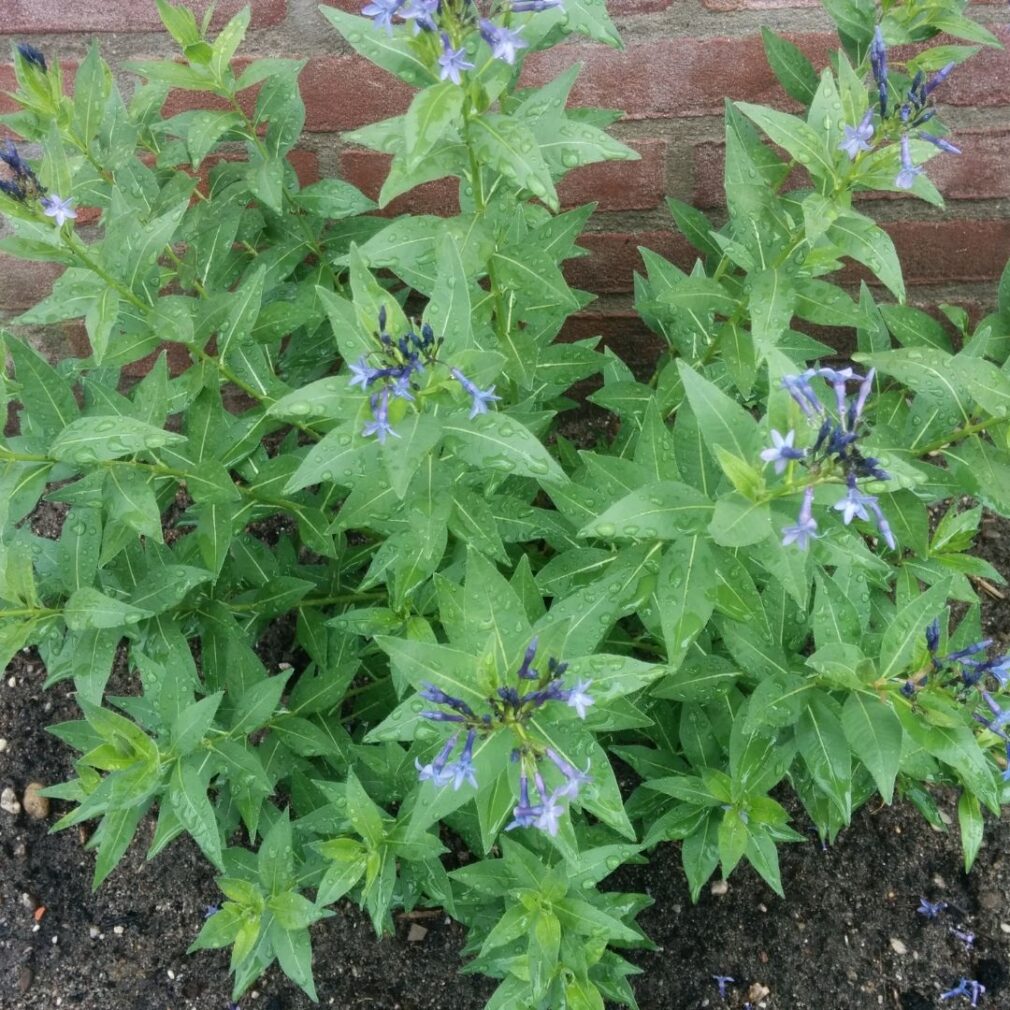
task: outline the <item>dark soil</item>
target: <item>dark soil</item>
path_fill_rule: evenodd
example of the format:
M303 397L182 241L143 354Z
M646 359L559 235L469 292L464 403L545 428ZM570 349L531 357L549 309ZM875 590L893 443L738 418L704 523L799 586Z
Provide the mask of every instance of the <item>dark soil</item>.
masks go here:
M816 843L786 846L781 856L786 900L777 899L749 868L736 871L723 895L706 888L698 905L692 907L675 846L662 846L647 866L625 866L607 883L615 889L649 892L656 902L639 920L661 950L633 955L645 972L634 981L642 1010L693 1010L708 1006L742 1010L746 1001L769 1010L911 1010L968 1005L967 1000L938 1001L963 976L980 980L988 989L979 1006L996 1010L1010 1005L1010 818L989 821L984 847L970 876L964 874L951 796L941 806L955 824L947 833L934 832L910 805L862 810L832 848ZM142 857L154 826L148 821L121 865L95 895L89 889L94 860L77 828L50 836L47 823L0 811L0 1010L226 1010L229 998L228 952L184 953L202 924L205 907L218 897L211 870L193 843L181 839L151 863ZM361 911L343 904L335 916L313 927L315 975L322 1005L373 1010L480 1010L494 985L484 978L457 974L464 931L440 915L398 920L396 937L377 940ZM0 687L0 736L8 742L0 757L0 787L13 786L20 797L31 780L49 784L72 777L72 754L44 726L78 716L68 683L43 692L44 669L31 653L17 656ZM300 1010L312 1004L274 968L242 1002L243 1010ZM977 549L1003 573L1010 573L1010 523L989 519ZM983 591L985 630L1006 639L1010 634L1010 601ZM931 922L915 912L921 896L950 903L947 911ZM736 978L721 1002L711 976L718 974ZM427 929L422 939L407 939L413 924ZM974 933L970 949L951 930ZM50 824L67 805L55 802Z

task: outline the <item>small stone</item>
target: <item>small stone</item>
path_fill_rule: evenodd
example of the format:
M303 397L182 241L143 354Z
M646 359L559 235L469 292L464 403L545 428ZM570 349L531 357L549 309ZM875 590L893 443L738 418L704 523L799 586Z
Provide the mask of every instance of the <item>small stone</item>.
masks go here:
M89 929L89 937L92 939L96 939L100 936L100 931L99 927L92 925Z
M58 937L57 935L53 935L51 939L52 944L54 945L58 944Z
M167 972L167 976L169 979L174 981L176 977L174 970L168 968Z
M1010 934L1010 923L1002 922L1000 924L1000 930L1006 934Z
M988 910L996 910L1003 904L1001 896L997 893L993 891L984 891L979 896L979 904L984 908Z
M17 683L16 677L10 676L7 682L8 687L12 688L16 687Z
M406 940L412 943L420 942L424 940L428 932L427 928L417 923L412 923L409 928Z
M15 816L21 812L21 806L14 790L9 786L4 788L0 794L0 809L7 813Z
M41 783L34 781L27 785L22 800L23 808L30 817L36 820L44 820L48 818L50 810L50 802L48 797L42 795L42 790L46 787Z
M724 879L720 879L713 882L710 887L710 894L717 896L723 896L728 893L729 889L728 881Z
M25 861L28 856L28 850L26 841L20 837L15 843L13 849L13 856L19 861Z
M114 934L118 935L122 935L124 932L124 927L120 925L116 925L113 930Z
M759 982L754 982L748 989L747 997L749 1001L756 1003L762 1000L770 994L770 989L766 986Z
M898 938L894 937L890 937L890 944L891 948L897 955L903 955L907 953L908 949L904 942Z
M0 754L6 751L8 747L8 741L4 738L0 737Z
M946 889L946 883L943 877L938 874L935 874L932 879L932 882L934 886L940 889Z
M23 965L18 968L17 983L18 989L22 994L27 992L31 986L34 978L33 971L27 965Z
M20 897L21 905L30 912L34 912L40 903L38 901L34 896L27 892L23 892Z

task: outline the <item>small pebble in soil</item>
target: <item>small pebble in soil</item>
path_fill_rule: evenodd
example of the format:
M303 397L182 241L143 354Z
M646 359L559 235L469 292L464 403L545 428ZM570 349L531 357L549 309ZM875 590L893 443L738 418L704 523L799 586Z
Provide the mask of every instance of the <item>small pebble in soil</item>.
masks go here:
M15 816L21 812L21 806L14 790L9 786L4 788L0 794L0 809L9 814Z
M17 980L17 985L19 990L22 994L27 992L31 986L34 976L32 970L27 966L23 965L18 969Z
M896 937L890 937L890 944L891 948L897 955L903 955L908 952L908 948L902 940Z
M48 818L50 810L50 802L47 796L42 795L42 791L45 787L41 782L33 781L26 786L22 800L22 805L27 814L34 820L44 820Z
M22 892L20 898L22 906L32 913L38 906L38 900L31 894L27 892Z
M412 923L407 934L407 941L413 943L420 942L424 940L428 932L427 928L416 923Z
M8 742L6 738L0 737L0 754L6 751L8 747Z
M116 925L113 929L114 934L118 935L122 935L124 932L124 927L120 925Z
M729 882L723 879L721 879L713 882L710 887L710 893L715 896L722 896L728 893L729 889Z
M89 929L89 935L91 939L97 939L100 934L100 929L96 926L92 925Z

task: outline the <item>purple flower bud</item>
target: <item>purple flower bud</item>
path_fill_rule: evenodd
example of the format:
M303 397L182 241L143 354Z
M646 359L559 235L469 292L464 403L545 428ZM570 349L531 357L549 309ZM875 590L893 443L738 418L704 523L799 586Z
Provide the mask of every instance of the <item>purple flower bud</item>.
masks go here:
M530 667L535 657L538 646L538 638L534 637L531 641L526 651L521 665L517 673L518 677L522 679L536 680L539 676L536 670Z
M944 152L956 155L960 155L962 153L961 149L944 139L924 131L919 131L917 135L920 139L924 140L932 144Z
M420 716L435 722L441 722L462 723L466 721L465 716L434 710L425 710L420 713Z
M876 497L869 496L873 500L867 500L866 504L874 515L880 535L891 550L897 550L896 541L890 526L887 520L879 506Z
M939 618L934 618L926 628L926 637L927 647L931 655L935 655L940 641L940 625Z
M19 43L16 47L17 52L25 62L38 68L45 74L47 71L47 66L44 54L39 50L33 46L27 43Z
M784 375L781 380L781 387L785 389L800 407L808 418L812 418L817 414L824 414L824 408L810 385L809 380L812 375L816 374L812 369L802 375Z
M563 0L514 0L511 4L512 13L541 12L545 10L557 8L563 9Z
M973 643L966 647L948 654L945 658L945 662L960 662L969 657L974 656L988 649L993 643L992 639L987 638Z
M437 704L445 705L465 716L476 718L475 714L469 705L465 702L448 694L436 686L428 682L424 682L423 688L419 693L420 697Z
M974 945L975 935L969 931L964 931L954 927L950 927L950 933L956 938L962 941L967 949L969 949Z
M867 400L871 392L875 374L875 368L871 368L860 384L854 404L850 411L849 419L849 423L850 430L855 430L856 425L860 419Z
M422 31L437 31L435 17L440 7L439 0L410 0L409 4L399 14L405 20L413 20L413 34L417 35Z
M956 66L955 62L950 62L935 74L926 85L923 91L923 98L927 98L939 85L943 83Z
M888 103L888 70L887 51L879 24L875 31L874 37L870 47L869 53L873 75L877 84L881 119L886 118Z

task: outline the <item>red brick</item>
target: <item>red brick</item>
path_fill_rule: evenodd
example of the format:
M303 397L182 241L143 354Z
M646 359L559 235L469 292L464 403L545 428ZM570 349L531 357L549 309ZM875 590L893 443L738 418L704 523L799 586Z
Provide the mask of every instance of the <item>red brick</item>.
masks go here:
M660 204L666 191L666 156L667 144L666 140L644 139L629 143L642 157L637 161L619 161L599 163L574 170L566 176L558 188L561 201L565 206L574 206L598 200L600 210L627 210L650 209Z
M523 84L544 84L575 62L583 63L583 70L572 91L573 105L622 106L628 119L674 116L718 115L722 112L725 98L781 104L786 100L767 63L760 38L752 36L743 38L668 38L631 46L622 52L591 44L575 43L532 54L525 63ZM817 65L825 65L835 37L827 34L812 34L793 37Z
M992 220L969 219L932 222L902 221L882 224L895 242L907 284L917 284L992 281L1000 276L1010 256L1010 220L1002 219Z
M586 233L579 238L578 244L589 251L588 256L565 262L565 275L572 286L597 293L618 293L633 290L633 272L644 272L644 266L638 252L638 246L648 247L684 269L690 269L697 255L687 242L678 235L667 231L642 231L614 233Z
M451 216L459 213L458 192L458 179L446 178L424 184L392 201L382 212L385 217L406 213L421 213ZM340 154L340 172L342 177L356 186L372 199L376 200L387 175L391 156L374 151L346 150Z
M1005 48L1001 50L984 48L961 67L952 73L943 86L934 93L938 103L959 106L976 106L989 107L1010 105L1010 59ZM1010 28L991 25L990 28L1006 48L1010 43Z
M49 294L56 279L64 270L60 265L48 262L36 262L21 260L4 253L0 253L0 309L8 311L23 311L34 305Z
M332 132L351 129L405 112L415 90L387 72L377 68L361 57L352 55L316 57L310 60L300 77L302 96L306 106L306 128L311 131Z
M702 0L704 6L710 10L717 11L765 10L772 9L821 7L821 0Z
M139 32L164 29L153 0L71 0L5 0L0 33L64 33L80 31ZM217 28L248 3L252 9L252 27L263 28L281 23L286 13L286 0L219 0L212 23ZM209 4L208 0L189 0L188 4L200 17Z

